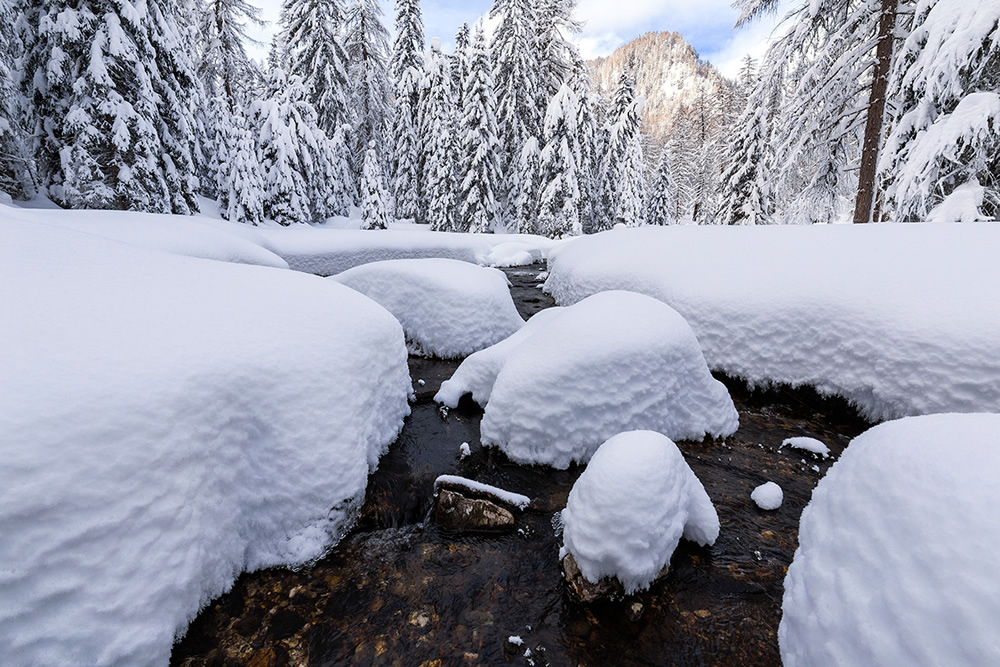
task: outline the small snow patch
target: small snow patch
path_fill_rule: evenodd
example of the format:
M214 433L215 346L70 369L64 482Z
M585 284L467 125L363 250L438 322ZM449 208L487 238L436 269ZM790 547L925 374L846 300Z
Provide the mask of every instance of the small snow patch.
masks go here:
M815 438L807 437L792 437L784 440L781 445L782 448L787 446L791 448L810 452L821 456L826 459L830 453L829 448L823 443Z
M751 498L761 510L776 510L781 506L783 499L783 492L779 485L769 481L755 488L751 494Z

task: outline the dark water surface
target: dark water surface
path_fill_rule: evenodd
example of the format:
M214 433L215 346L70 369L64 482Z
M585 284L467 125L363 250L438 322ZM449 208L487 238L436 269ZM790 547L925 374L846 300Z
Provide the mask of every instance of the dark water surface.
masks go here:
M822 398L809 389L752 391L740 382L723 377L740 412L740 431L723 441L677 443L716 505L722 526L719 540L709 549L682 542L673 557L668 577L627 601L584 606L569 599L557 561L559 542L551 523L583 468L560 471L512 464L499 451L479 446L480 409L466 402L444 416L431 399L459 362L412 358L410 368L417 400L401 434L370 479L366 500L355 530L323 560L301 571L274 569L242 575L231 591L206 607L173 650L172 665L478 665L513 664L586 665L779 665L777 638L783 578L796 546L798 519L814 487L834 459L823 461L793 450L776 451L783 438L802 435L820 438L838 456L850 439L870 426L842 401ZM458 474L530 496L534 504L518 518L518 530L509 534L470 536L448 534L428 521L434 478L445 473ZM553 304L536 286L541 265L507 270L517 306L524 317ZM774 480L784 490L784 504L775 512L759 511L749 497L753 487ZM459 446L470 442L472 455L460 461ZM643 606L638 619L632 606L636 600ZM518 635L523 646L507 640Z

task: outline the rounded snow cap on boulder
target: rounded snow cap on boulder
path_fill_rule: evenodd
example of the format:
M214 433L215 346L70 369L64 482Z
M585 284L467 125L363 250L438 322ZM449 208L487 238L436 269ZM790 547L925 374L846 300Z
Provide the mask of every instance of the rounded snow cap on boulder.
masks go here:
M562 513L564 544L560 557L572 553L584 578L595 584L603 577L618 578L628 594L647 588L668 563L681 537L706 545L714 544L721 528L716 511L704 488L672 441L664 435L650 431L631 431L616 435L601 445L570 492L566 508Z
M524 323L511 299L506 276L502 271L457 260L437 258L387 260L370 263L355 267L330 278L362 293L380 304L396 317L416 352L446 358L462 357L500 342L519 330Z
M680 314L665 303L638 293L610 290L589 297L551 317L508 351L492 386L487 403L481 427L482 443L499 446L513 461L564 468L575 462L586 462L605 439L626 430L651 429L678 440L730 435L738 428L738 414L726 388L711 375L693 331ZM448 386L452 394L460 388ZM470 357L465 363L478 363Z
M1000 464L1000 414L944 414L907 418L879 425L856 437L818 485L801 518L798 549L786 576L778 640L784 665L1000 665L1000 580L996 573L996 554L1000 552L1000 515L994 510L998 497L996 471Z

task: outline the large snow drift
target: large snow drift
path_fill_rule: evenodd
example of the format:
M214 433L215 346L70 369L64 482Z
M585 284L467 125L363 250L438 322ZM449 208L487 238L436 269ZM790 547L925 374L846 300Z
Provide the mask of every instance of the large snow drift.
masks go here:
M240 571L279 564L298 564L318 557L339 538L353 505L362 499L369 472L403 423L409 386L403 333L394 318L375 303L342 285L287 271L170 256L15 217L0 219L0 451L0 665L167 664L174 638L209 599L227 589Z
M524 323L512 301L506 276L499 270L450 259L402 259L376 262L356 267L329 278L362 293L382 305L399 320L407 337L421 353L444 358L463 357L503 340L520 329Z
M1000 309L998 305L1000 224L879 224L873 225L761 227L665 227L613 231L575 240L551 252L547 286L560 304L570 304L602 290L627 289L653 296L673 306L689 321L703 347L709 366L757 383L776 382L813 385L822 392L846 396L869 418L878 419L946 411L1000 411Z
M876 426L854 440L816 488L802 515L798 549L787 573L779 638L783 663L789 667L801 665L1000 665L1000 579L996 574L996 557L1000 550L1000 514L996 513L997 489L996 471L1000 466L1000 414L949 414L908 418Z
M564 541L560 559L568 552L573 555L585 579L594 583L603 577L618 578L628 594L647 588L666 565L682 536L701 545L712 545L718 537L720 525L717 513L703 486L688 465L675 444L662 434L649 431L633 431L616 435L600 446L570 492L565 510L561 513Z
M545 318L516 340L468 357L436 397L451 406L467 391L477 400L487 400L480 431L483 444L499 446L513 461L565 468L574 462L587 461L602 442L616 433L638 429L656 430L674 439L702 439L705 435L724 436L736 431L739 417L725 387L710 375L693 332L680 315L667 305L638 293L614 291L598 294Z

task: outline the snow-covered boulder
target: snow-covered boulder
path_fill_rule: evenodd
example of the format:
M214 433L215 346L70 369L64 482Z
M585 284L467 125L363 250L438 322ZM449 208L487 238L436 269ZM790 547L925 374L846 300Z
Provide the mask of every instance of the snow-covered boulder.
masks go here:
M631 431L614 436L601 445L570 492L565 510L561 513L564 543L559 556L572 555L585 579L594 583L605 577L618 579L627 594L647 588L669 561L681 537L703 545L712 545L718 537L720 525L717 513L703 486L688 465L674 443L664 435L650 431Z
M738 426L738 415L726 388L711 376L692 330L676 311L655 299L631 292L614 291L597 294L551 315L538 313L519 337L466 359L438 395L437 399L452 405L467 391L486 408L481 427L482 443L500 447L513 461L564 468L575 462L586 462L602 442L618 432L639 429L656 430L678 440L730 435Z
M329 279L361 292L386 308L399 320L408 339L424 354L446 358L462 357L495 344L517 332L524 324L511 298L506 277L502 271L456 260L433 258L390 260L371 263L350 269Z
M395 319L376 303L338 284L294 272L167 255L36 222L0 216L0 600L0 665L167 665L174 639L207 601L228 589L241 571L276 565L296 565L318 557L340 538L363 496L369 472L402 426L410 386L403 333Z
M1000 515L995 510L998 497L997 470L1000 464L1000 414L946 414L909 418L882 424L856 437L818 485L800 520L799 546L786 577L779 640L785 666L808 665L1000 665L1000 579L996 574L1000 540Z

